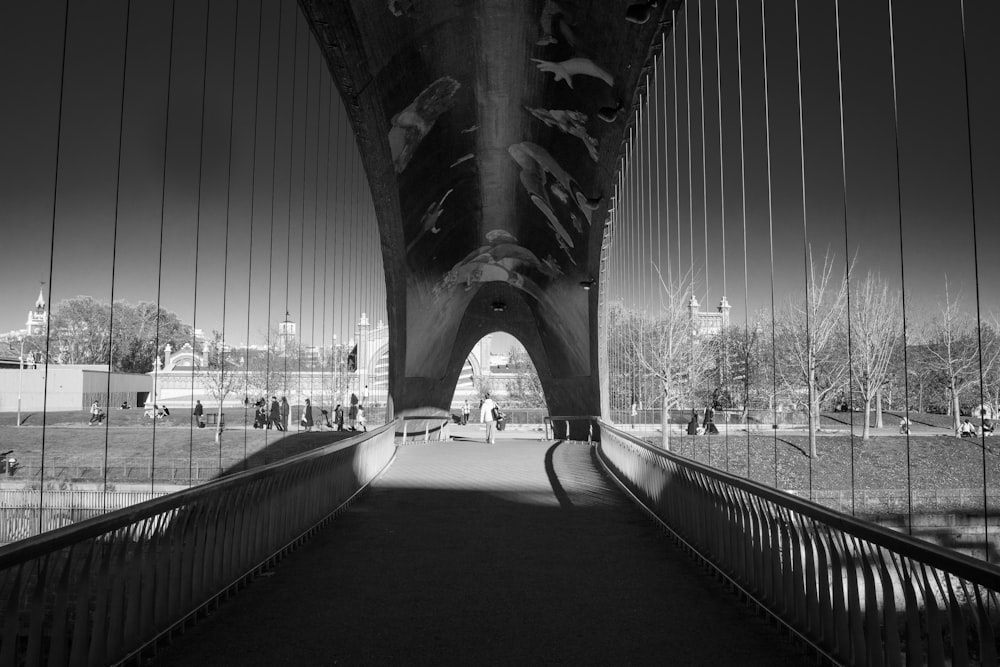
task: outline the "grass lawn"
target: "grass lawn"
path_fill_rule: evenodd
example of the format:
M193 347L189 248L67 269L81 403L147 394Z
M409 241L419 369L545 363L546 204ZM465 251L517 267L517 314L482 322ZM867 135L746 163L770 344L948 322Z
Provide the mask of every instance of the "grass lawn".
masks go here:
M808 455L808 434L741 434L671 438L671 450L678 454L742 476L747 474L748 450L750 463L750 478L768 485L808 496L811 481L813 490L845 490L869 491L910 488L924 491L948 489L982 489L984 482L984 451L979 440L962 439L949 435L932 435L916 436L883 435L864 441L857 435L852 439L849 434L818 435L818 457L813 460ZM1000 482L1000 438L986 439L985 462L986 488L995 493ZM907 440L909 440L909 465L907 461Z
M110 411L106 424L88 426L89 414L85 412L49 413L42 429L40 419L30 418L25 426L17 427L13 414L0 415L0 451L13 450L19 466L13 478L6 478L5 483L39 481L41 473L43 443L45 452L45 480L67 481L100 481L106 455L110 481L149 481L151 465L155 462L156 479L189 479L189 468L199 468L198 479L203 481L216 475L219 469L242 469L245 457L249 466L262 465L348 437L354 433L326 431L297 432L293 429L286 433L270 430L243 429L242 409L226 412L226 428L223 432L221 446L214 441L215 427L193 428L189 415L172 415L155 423L143 416L143 410Z

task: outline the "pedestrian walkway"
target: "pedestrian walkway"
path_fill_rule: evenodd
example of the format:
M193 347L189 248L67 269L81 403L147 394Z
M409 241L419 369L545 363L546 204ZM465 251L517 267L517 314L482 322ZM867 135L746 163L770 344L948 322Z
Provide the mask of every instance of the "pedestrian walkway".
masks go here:
M807 665L806 657L686 556L600 474L587 444L503 439L495 445L473 442L439 442L401 447L396 460L365 497L313 539L165 649L156 663L165 665L501 664L512 665L561 664Z

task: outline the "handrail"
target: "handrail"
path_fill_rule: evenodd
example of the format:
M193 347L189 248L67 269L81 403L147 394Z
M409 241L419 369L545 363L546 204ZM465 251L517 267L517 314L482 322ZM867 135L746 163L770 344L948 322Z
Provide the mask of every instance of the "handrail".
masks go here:
M588 442L594 441L594 434L593 425L600 420L600 416L555 416L547 415L543 417L544 435L544 440L549 440L549 428L552 428L552 439L555 439L556 431L555 426L555 422L561 421L565 422L565 430L567 439L570 431L569 426L570 422L585 420L590 422L588 429Z
M399 416L396 420L401 422L403 427L401 438L405 443L407 436L407 421L425 421L431 423L438 421L442 422L441 426L437 429L441 434L441 439L444 439L446 433L445 429L452 421L450 414L447 417L439 415L428 416L414 415ZM425 426L423 433L424 434L423 441L426 442L430 440L430 434L432 430L429 426ZM418 434L419 430L414 432Z
M0 664L105 664L131 657L295 546L342 509L393 461L395 421L373 430L266 466L235 474L0 547Z
M847 663L900 664L904 655L908 664L940 664L948 651L956 665L971 657L982 664L996 664L1000 631L1000 569L967 556L912 538L659 449L601 421L600 461L607 470L651 515L710 566L780 622L825 654Z

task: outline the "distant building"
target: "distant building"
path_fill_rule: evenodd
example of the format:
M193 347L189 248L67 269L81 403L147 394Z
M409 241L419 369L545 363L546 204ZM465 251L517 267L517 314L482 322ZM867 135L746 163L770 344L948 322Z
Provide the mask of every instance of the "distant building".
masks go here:
M700 304L696 297L692 294L688 304L688 308L690 316L697 324L697 330L699 334L710 335L716 335L720 333L729 326L729 315L731 307L726 297L722 297L716 312L699 312Z
M24 334L29 335L44 335L46 331L48 323L49 315L44 297L43 290L40 288L39 294L35 304L35 308L29 311L25 327Z

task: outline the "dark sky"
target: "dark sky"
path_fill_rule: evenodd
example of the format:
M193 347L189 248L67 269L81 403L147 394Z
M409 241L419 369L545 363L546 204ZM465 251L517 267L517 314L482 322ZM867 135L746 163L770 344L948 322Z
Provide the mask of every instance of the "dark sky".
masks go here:
M208 21L208 61L202 150L202 90L207 3L177 0L169 108L166 104L170 2L133 2L128 34L127 73L121 105L126 2L71 1L58 186L53 222L53 185L62 42L62 5L0 3L0 77L7 102L0 106L0 225L9 244L0 272L0 332L20 327L43 279L51 284L53 302L83 293L104 300L156 301L205 330L222 329L233 343L251 340L289 311L316 345L341 335L362 310L381 316L384 306L369 197L337 95L294 3L264 1L258 74L258 2L240 2L234 50L235 1L213 0ZM873 269L900 283L900 242L887 3L868 0L841 1L847 172L847 241L845 245L833 0L800 2L808 240L816 254L857 255L858 271ZM618 247L639 267L664 257L670 236L671 272L690 269L691 226L694 230L694 269L712 307L726 289L736 317L743 313L743 252L735 0L720 0L720 59L716 61L715 0L704 1L705 136L702 140L697 2L692 2L666 47L666 80L659 69L652 94L667 93L667 119L659 116L639 145L663 145L663 120L668 133L658 186L651 168L639 169L646 191L659 194L662 225L652 239L621 233ZM925 311L943 297L945 279L974 308L973 242L960 2L895 2L903 252L907 293L914 307ZM767 76L769 95L773 233L769 234L761 3L740 0L750 309L770 304L770 248L773 241L777 299L803 288L803 227L793 2L767 1ZM995 289L1000 273L991 255L1000 204L998 50L991 28L1000 22L1000 2L966 1L973 151L983 313L1000 310ZM721 67L724 198L720 185L718 72ZM673 117L673 39L678 40L678 117ZM685 50L691 65L691 130L688 134ZM118 138L122 107L125 115L119 180ZM652 195L642 207L646 218L657 212ZM235 104L230 160L230 102ZM680 193L676 189L675 159L680 163ZM116 226L116 185L121 183ZM709 236L707 272L704 239Z
M384 317L384 296L370 199L337 93L295 3L264 2L261 22L259 2L239 2L227 0L208 2L178 1L176 5L169 110L167 103L171 2L133 2L129 21L127 66L122 103L126 2L70 2L58 188L53 224L53 197L62 41L62 10L33 3L4 3L0 10L0 77L10 102L0 106L0 123L6 129L0 164L0 226L19 242L17 252L9 251L3 263L0 330L19 328L43 281L51 282L52 302L82 294L106 301L114 299L156 301L205 331L224 329L229 343L247 340L256 341L289 310L306 342L329 344L335 332L342 341L363 310L374 320ZM120 179L118 152L121 113L123 117Z
M856 276L873 269L898 286L901 282L900 227L907 297L919 317L943 300L946 276L953 299L960 291L967 309L975 310L974 252L960 2L894 2L902 220L899 216L888 13L887 2L844 0L840 3L845 125L847 222L845 230L834 2L800 2L806 213L803 221L795 15L793 2L767 2L767 79L770 122L772 233L769 229L767 149L764 86L764 45L760 2L739 2L742 46L748 276L751 310L770 305L770 246L773 242L776 301L804 291L804 230L819 262L829 250L842 277L845 255L856 257ZM744 282L736 3L720 0L720 58L716 59L715 3L706 0L703 20L705 75L705 140L702 136L698 3L691 3L689 16L681 15L650 89L656 103L639 125L637 177L641 185L656 182L656 152L648 152L647 143L662 144L665 129L667 149L659 164L662 187L641 189L660 192L660 215L665 224L669 197L670 241L663 226L650 238L647 226L635 222L657 213L657 199L640 197L625 214L618 246L623 265L645 267L668 262L673 275L691 269L691 230L693 217L695 291L704 302L713 310L722 295L724 278L734 316L742 317ZM1000 134L994 121L1000 111L1000 90L995 84L999 52L991 29L1000 18L1000 3L966 1L980 286L984 317L1000 308L994 287L1000 275L991 249L1000 210ZM618 283L629 293L653 280L648 270ZM718 75L720 59L724 168L720 179ZM678 54L677 117L674 113L674 38ZM688 127L687 63L691 63L691 131ZM705 241L707 220L709 253L706 272ZM723 259L723 210L725 215L725 263ZM666 126L661 94L666 92ZM680 165L679 194L675 159ZM702 150L707 178L702 178ZM689 188L689 142L692 174ZM678 233L682 252L678 266Z

